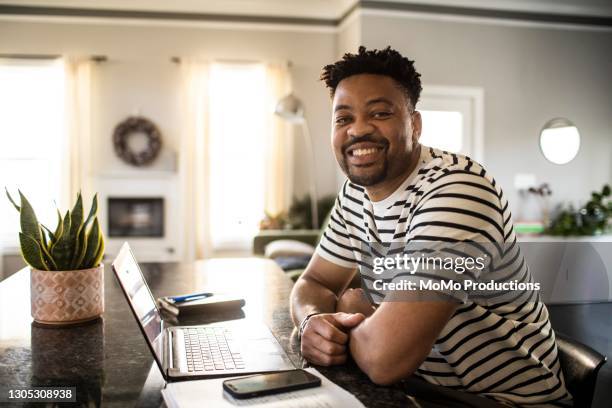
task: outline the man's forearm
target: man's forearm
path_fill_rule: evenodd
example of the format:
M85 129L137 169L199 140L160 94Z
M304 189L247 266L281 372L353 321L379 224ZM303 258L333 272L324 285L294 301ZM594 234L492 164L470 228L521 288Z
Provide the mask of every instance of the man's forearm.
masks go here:
M374 328L370 317L361 324L351 331L350 348L350 352L354 360L363 372L367 374L374 383L381 385L389 385L400 379L411 375L421 363L415 355L409 354L400 357L396 354L387 352L386 346L402 339L392 336L380 336L381 331Z
M297 281L293 288L291 295L291 316L296 327L299 326L303 319L308 315L312 313L334 313L336 308L337 297L334 292L316 281L316 280L303 277Z
M349 343L351 355L357 364L370 378L374 382L381 385L391 384L410 375L419 367L429 354L440 333L457 308L457 304L452 302L431 301L411 302L400 302L391 301L385 302L368 318L352 330Z

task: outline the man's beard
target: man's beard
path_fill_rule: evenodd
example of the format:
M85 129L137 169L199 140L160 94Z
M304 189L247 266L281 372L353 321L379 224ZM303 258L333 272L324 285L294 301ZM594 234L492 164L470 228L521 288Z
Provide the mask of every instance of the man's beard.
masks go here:
M350 181L355 184L366 187L375 185L385 180L387 176L388 170L388 160L384 159L383 167L377 172L365 175L354 174L348 166L344 156L339 164L343 171L347 176Z
M389 143L387 140L371 135L366 135L356 139L352 140L342 146L342 155L339 164L341 168L350 181L355 184L366 187L375 185L385 180L388 173L388 162L386 156L381 169L373 173L365 175L354 174L349 167L347 157L347 150L353 145L362 142L371 142L382 146L383 149L386 153Z

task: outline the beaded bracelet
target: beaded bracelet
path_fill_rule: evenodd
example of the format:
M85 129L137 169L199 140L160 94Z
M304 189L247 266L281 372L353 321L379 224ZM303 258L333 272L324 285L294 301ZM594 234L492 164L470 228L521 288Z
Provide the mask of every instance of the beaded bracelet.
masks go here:
M301 321L298 334L298 338L301 339L303 332L307 323L310 318L316 315L322 314L324 312L313 312L315 313L311 313L304 317L305 318Z

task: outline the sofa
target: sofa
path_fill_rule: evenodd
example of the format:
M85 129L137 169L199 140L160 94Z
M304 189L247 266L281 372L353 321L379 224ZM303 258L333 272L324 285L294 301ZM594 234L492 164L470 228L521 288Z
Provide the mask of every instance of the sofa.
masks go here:
M275 260L291 279L295 282L304 270L313 253L322 233L322 230L262 230L253 238L253 254L266 257Z

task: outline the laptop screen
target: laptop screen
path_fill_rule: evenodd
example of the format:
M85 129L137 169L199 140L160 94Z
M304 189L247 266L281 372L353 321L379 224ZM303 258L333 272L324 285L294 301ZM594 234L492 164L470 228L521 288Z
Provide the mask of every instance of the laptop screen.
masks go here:
M129 245L126 242L122 247L119 254L112 265L115 273L134 314L149 345L155 355L156 359L162 370L163 352L162 336L160 336L163 329L163 321L154 299L138 265L130 249Z

